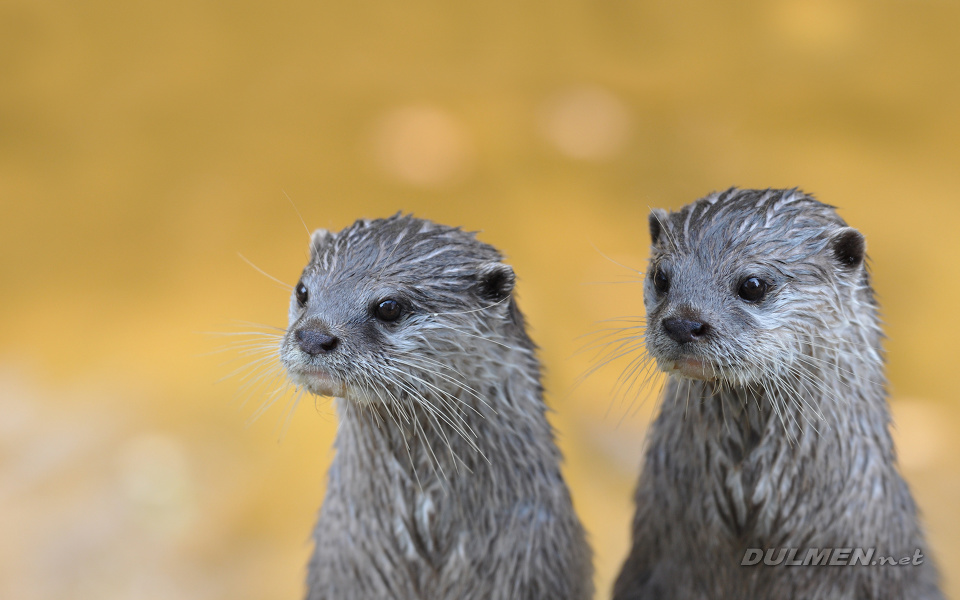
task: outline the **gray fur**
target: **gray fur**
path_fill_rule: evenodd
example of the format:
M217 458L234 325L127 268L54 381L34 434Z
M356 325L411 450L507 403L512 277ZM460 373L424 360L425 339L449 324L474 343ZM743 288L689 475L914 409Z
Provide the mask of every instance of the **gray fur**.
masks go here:
M636 494L631 549L614 588L614 599L801 598L832 599L941 599L935 568L918 522L914 501L898 470L890 434L880 320L864 262L862 236L848 227L832 208L797 190L731 190L700 199L673 213L657 210L651 215L652 253L645 285L646 347L650 357L671 374L659 415L652 427ZM922 566L740 566L747 548L876 548L876 556L912 557L918 548L925 558ZM692 342L678 343L662 327L664 318L694 319L709 325L708 333ZM753 275L770 282L766 297L752 304L737 296L740 283ZM669 290L659 294L652 279L658 269L669 275ZM682 371L684 359L704 368Z
M514 273L494 248L477 240L472 233L399 214L386 220L360 221L338 233L316 231L311 242L311 258L301 277L310 295L304 308L292 297L289 324L280 355L292 381L314 393L335 396L340 425L335 442L336 453L314 535L315 545L307 579L309 599L585 599L592 596L591 554L560 471L561 458L545 415L539 363L512 293ZM317 328L340 340L334 351L313 356L299 348L294 333L301 327ZM404 315L394 323L377 320L372 311L385 297L400 301Z

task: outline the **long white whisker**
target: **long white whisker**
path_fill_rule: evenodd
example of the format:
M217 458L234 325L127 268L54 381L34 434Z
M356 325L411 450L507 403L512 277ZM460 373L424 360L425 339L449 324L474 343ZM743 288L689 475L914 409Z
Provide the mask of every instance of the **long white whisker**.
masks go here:
M266 277L290 291L294 290L292 286L273 276L267 273L248 259L242 254L238 253L238 256L245 262L255 270Z

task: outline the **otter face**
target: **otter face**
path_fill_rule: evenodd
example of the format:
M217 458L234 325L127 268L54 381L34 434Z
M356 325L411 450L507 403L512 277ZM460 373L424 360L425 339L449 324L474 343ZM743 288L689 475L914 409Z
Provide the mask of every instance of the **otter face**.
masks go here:
M386 404L406 398L452 400L468 391L466 369L477 368L483 356L491 355L490 340L503 337L516 325L511 309L514 274L493 248L476 240L472 233L399 214L386 220L360 221L336 234L320 230L312 235L310 260L293 291L289 311L289 327L281 343L280 358L291 380L314 394L347 398L354 401Z
M646 346L661 370L684 377L745 385L764 382L807 367L824 336L839 335L851 328L846 316L857 311L843 310L851 302L871 301L864 266L863 236L847 226L831 208L795 190L733 190L711 195L672 213L656 210L650 216L652 251L643 293L647 315Z

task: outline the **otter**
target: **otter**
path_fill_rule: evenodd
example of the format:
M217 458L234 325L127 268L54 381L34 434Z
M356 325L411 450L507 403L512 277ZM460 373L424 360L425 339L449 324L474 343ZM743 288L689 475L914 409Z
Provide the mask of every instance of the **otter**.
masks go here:
M631 548L614 586L614 600L645 599L933 599L942 598L936 571L919 525L914 500L898 469L890 433L880 319L868 272L863 234L848 226L833 208L798 190L746 190L733 188L701 198L673 213L655 209L650 216L651 256L644 282L645 342L648 358L669 375L659 412L648 434L648 445L636 491Z
M316 395L334 397L339 424L325 495L314 532L315 547L308 566L307 599L586 599L592 597L592 555L560 469L561 457L545 414L540 364L514 295L515 274L496 249L459 228L398 214L386 219L360 220L336 234L320 229L312 234L309 261L292 293L288 325L279 353L292 383Z

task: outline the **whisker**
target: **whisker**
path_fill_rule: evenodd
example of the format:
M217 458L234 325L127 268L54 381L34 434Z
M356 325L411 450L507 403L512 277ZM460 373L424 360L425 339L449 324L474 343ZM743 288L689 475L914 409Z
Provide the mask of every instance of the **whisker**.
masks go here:
M623 264L613 259L607 255L602 251L592 242L590 243L594 250L604 258L616 265L626 269L631 272L642 276L643 272Z
M245 262L255 270L266 277L290 291L292 292L294 286L292 286L273 276L267 273L248 259L242 254L238 252L238 256Z
M519 347L515 347L497 340L468 332L464 331L438 321L434 321L433 325L453 331L462 335L492 343L507 349L526 354L530 354L532 352L528 349Z

